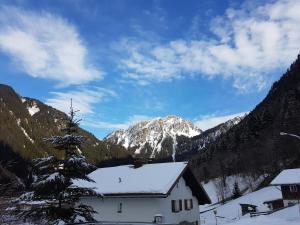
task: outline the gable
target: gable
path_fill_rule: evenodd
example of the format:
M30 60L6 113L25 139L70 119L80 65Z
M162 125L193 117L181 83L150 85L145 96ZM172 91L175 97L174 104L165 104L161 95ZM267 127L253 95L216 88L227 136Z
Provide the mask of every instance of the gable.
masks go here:
M175 187L181 178L183 178L187 186L188 186L192 193L192 195L196 197L198 201L199 205L210 204L211 202L211 201L208 195L204 189L199 181L198 181L189 167L190 166L187 166L178 177L177 179L172 186L169 191L168 194L168 196Z

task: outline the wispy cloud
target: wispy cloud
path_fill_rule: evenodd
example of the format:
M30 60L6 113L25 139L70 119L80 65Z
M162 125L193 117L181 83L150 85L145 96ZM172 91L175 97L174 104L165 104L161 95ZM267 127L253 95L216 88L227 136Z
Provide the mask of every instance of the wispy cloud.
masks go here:
M149 116L143 115L134 115L130 117L124 122L118 123L102 121L94 121L96 120L91 121L87 120L82 123L84 126L96 128L101 129L110 129L114 130L121 129L126 129L135 124L139 122L149 120L154 118Z
M214 18L211 22L210 30L215 38L208 40L199 38L186 40L181 39L170 41L169 43L151 42L147 42L134 38L124 38L119 44L120 49L125 53L120 61L119 67L123 72L123 77L127 79L135 81L142 85L146 85L152 82L156 82L171 81L175 79L179 79L189 76L201 75L208 78L212 78L216 76L221 76L226 79L233 79L233 86L241 92L247 92L251 90L260 90L265 87L270 78L271 74L278 69L282 69L288 66L295 58L299 52L300 30L296 29L300 21L299 10L300 12L300 1L288 0L278 0L278 1L260 6L250 10L246 7L238 9L228 9L225 14L221 17Z
M82 88L79 90L72 91L66 92L52 92L50 93L54 96L53 97L46 100L46 104L50 105L55 108L64 112L67 113L69 112L70 103L70 99L72 99L74 108L75 110L79 110L80 115L86 114L90 114L94 113L94 109L93 108L94 104L101 102L108 98L115 97L117 97L117 93L114 92L114 91L102 88L93 88L95 89L90 88L88 89Z
M214 114L205 116L198 120L197 120L194 122L196 126L200 128L200 129L204 131L206 130L214 127L229 120L239 116L243 116L249 112L241 112L239 113L229 115L221 116L217 116Z
M35 77L51 79L58 81L60 85L80 84L89 82L89 81L102 78L104 73L92 65L88 59L88 50L75 27L67 21L59 16L44 12L38 13L27 11L12 7L0 7L0 51L8 54L14 62L17 69L23 71L29 75Z

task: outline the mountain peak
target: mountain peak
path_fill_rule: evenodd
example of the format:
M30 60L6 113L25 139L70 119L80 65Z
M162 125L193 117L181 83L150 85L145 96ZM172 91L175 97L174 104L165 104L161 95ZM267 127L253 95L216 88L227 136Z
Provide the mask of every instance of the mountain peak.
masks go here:
M151 157L155 157L156 155L161 154L162 150L170 151L170 145L173 145L176 141L176 136L180 136L193 137L203 132L198 128L190 121L184 119L175 115L170 115L163 117L155 118L151 120L142 121L137 123L130 127L126 130L119 130L112 133L108 135L105 139L115 144L120 144L127 148L134 149L135 154L144 153Z

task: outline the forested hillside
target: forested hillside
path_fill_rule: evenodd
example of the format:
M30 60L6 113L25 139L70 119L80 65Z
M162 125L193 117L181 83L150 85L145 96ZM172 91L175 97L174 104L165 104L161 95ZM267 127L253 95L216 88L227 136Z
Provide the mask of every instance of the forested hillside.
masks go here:
M6 85L0 85L0 161L4 166L14 161L24 164L34 158L49 155L58 155L58 152L50 146L44 143L43 138L61 134L60 133L59 128L63 127L65 122L66 114L40 102L40 101L34 99L21 97L10 87ZM85 137L87 141L80 147L82 152L91 163L97 163L103 160L106 160L114 158L126 157L128 153L123 147L99 140L92 134L82 129L79 129L79 133ZM26 174L26 169L20 166L21 164L15 167L13 163L10 168L10 170L15 172L22 177Z
M202 179L212 177L234 174L241 172L246 173L248 172L262 174L266 172L273 173L281 168L285 168L299 166L300 146L300 140L289 136L281 136L279 132L284 132L296 134L300 135L300 55L298 58L281 78L279 81L275 82L264 100L238 124L212 142L191 160L194 170Z

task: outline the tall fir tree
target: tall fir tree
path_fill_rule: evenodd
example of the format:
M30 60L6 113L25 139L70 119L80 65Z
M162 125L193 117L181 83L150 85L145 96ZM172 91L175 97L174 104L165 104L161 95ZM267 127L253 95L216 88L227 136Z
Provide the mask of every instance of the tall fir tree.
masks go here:
M82 188L74 185L73 181L77 179L81 179L93 182L87 175L93 168L86 160L85 157L81 155L80 146L85 140L83 136L77 134L77 130L79 125L80 120L74 118L76 113L73 109L71 100L70 112L66 119L66 126L62 131L66 134L62 136L54 136L43 140L53 145L56 149L62 153L60 159L52 156L33 160L33 181L31 187L31 191L24 194L18 199L17 215L22 219L26 221L38 221L39 224L43 223L50 224L61 224L79 222L94 221L93 216L95 212L92 207L80 203L80 197L87 195L93 195L97 194L90 188Z

